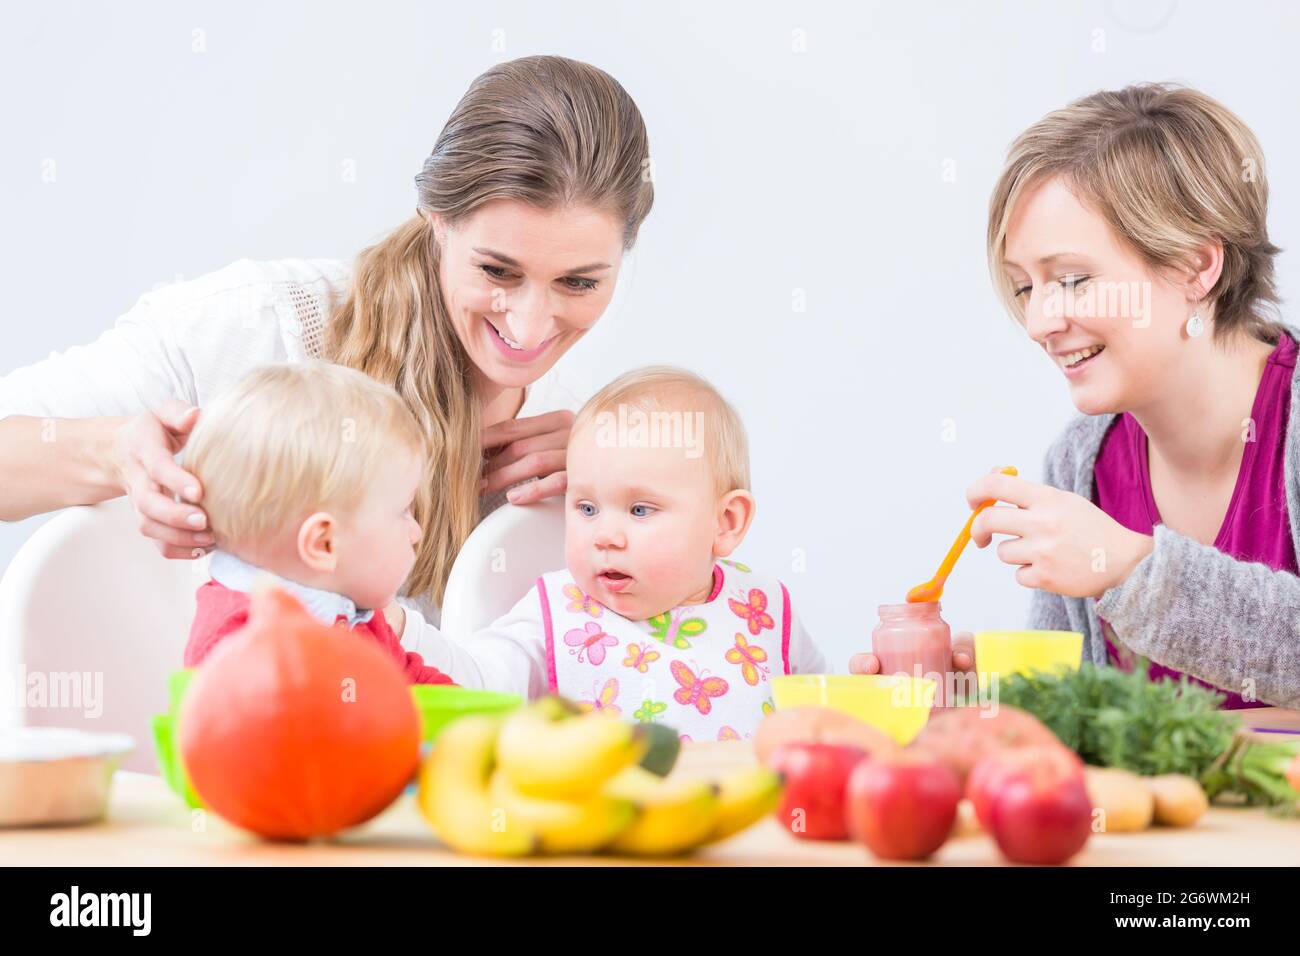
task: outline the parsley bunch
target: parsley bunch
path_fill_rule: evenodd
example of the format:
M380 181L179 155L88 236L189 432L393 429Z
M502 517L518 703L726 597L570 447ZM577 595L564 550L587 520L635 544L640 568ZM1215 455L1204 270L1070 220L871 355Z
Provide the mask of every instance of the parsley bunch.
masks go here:
M1077 671L1011 676L1000 681L999 701L1033 713L1088 764L1127 769L1144 776L1174 773L1200 778L1230 746L1239 720L1219 707L1224 697L1186 679L1153 681L1146 677L1146 661L1140 661L1132 673L1084 662Z
M998 701L1033 713L1088 764L1126 769L1147 776L1178 772L1199 780L1211 800L1252 805L1269 805L1282 812L1297 813L1300 794L1288 781L1300 771L1300 742L1259 741L1241 731L1240 717L1219 708L1224 696L1190 682L1186 677L1153 681L1147 679L1147 662L1140 659L1132 673L1084 662L1077 671L1048 674L1015 675L1000 681Z

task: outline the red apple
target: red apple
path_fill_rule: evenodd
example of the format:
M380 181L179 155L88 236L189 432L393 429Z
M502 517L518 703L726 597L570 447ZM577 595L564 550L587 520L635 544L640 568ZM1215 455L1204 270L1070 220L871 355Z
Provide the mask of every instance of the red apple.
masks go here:
M799 743L782 746L770 757L769 766L785 777L785 787L782 800L775 813L777 819L797 837L816 840L843 840L848 838L845 804L847 782L854 767L869 757L866 751L854 746L813 743Z
M981 759L972 769L967 779L965 796L970 799L978 821L985 830L992 832L991 813L994 798L1007 779L1016 775L1027 775L1032 764L1045 764L1055 767L1058 773L1064 776L1073 773L1082 774L1083 763L1073 752L1062 746L1048 744L997 751Z
M1075 756L1059 747L1025 748L1010 755L998 755L988 760L1010 760L1012 764L1001 769L986 769L981 775L988 827L1003 854L1013 862L1043 865L1062 864L1082 849L1091 834L1092 803L1086 791L1081 764Z
M920 860L931 856L946 840L952 831L961 795L960 779L948 767L924 755L902 753L859 763L849 778L847 815L850 831L878 857L893 860Z
M1033 715L1009 705L1002 705L996 708L971 706L936 709L908 749L928 752L955 771L964 785L971 770L983 758L999 751L1034 745L1063 745L1057 736Z
M991 758L986 758L979 761L971 770L967 778L966 789L966 796L971 802L977 820L984 831L991 832L991 810L994 796L1001 786L1001 778L1016 768L1013 761Z

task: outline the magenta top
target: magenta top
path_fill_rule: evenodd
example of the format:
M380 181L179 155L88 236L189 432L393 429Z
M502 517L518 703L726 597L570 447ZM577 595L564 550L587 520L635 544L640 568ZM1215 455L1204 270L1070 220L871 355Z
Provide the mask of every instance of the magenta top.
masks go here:
M1269 358L1256 394L1251 415L1255 428L1254 441L1247 441L1234 490L1221 526L1213 544L1216 549L1240 561L1263 563L1275 571L1298 572L1296 556L1289 524L1285 484L1285 440L1289 410L1290 389L1296 363L1297 343L1285 332ZM1150 484L1147 435L1129 413L1118 416L1104 438L1094 468L1094 502L1108 515L1132 531L1150 535L1161 521ZM1133 666L1132 653L1118 647L1106 636L1105 642L1110 663L1129 671ZM1223 707L1231 709L1265 706L1260 702L1245 702L1240 695L1222 688L1213 688L1228 695ZM1179 676L1179 672L1153 663L1149 670L1149 677ZM1213 686L1193 678L1198 685Z

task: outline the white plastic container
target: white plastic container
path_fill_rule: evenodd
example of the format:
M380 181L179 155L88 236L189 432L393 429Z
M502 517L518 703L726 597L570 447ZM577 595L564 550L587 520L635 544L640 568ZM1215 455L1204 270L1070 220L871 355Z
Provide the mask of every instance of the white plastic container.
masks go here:
M123 757L134 748L134 740L125 734L95 733L57 728L23 727L0 731L0 827L10 827L85 823L101 819L106 811L113 773Z

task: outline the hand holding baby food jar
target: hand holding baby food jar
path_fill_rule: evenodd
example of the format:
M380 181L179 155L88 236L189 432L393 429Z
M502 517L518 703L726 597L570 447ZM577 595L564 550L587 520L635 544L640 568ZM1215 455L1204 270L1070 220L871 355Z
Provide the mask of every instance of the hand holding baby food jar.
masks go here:
M945 682L947 686L958 687L963 682L973 676L975 664L974 657L974 637L970 631L960 631L951 637L951 657L947 667L943 669L945 677L953 675L952 680ZM898 663L890 660L891 668L885 668L875 652L861 652L850 658L848 673L862 675L899 673L897 669L890 669ZM902 669L912 676L913 668L905 665ZM898 607L894 605L884 605L885 608Z
M909 590L905 604L879 606L880 620L872 636L873 653L855 655L850 662L850 672L861 674L904 674L936 681L935 706L948 706L956 681L951 677L955 672L973 669L973 642L968 634L960 634L956 643L952 638L948 624L942 618L939 600L948 577L970 539L972 526L976 517L995 502L991 500L978 503L930 580ZM1015 466L1004 466L993 470L1009 475L1017 475Z
M934 705L939 708L948 704L949 675L953 668L953 645L949 625L941 618L939 601L881 605L878 610L880 620L872 634L872 647L879 666L879 672L886 675L899 674L933 680L936 684Z

